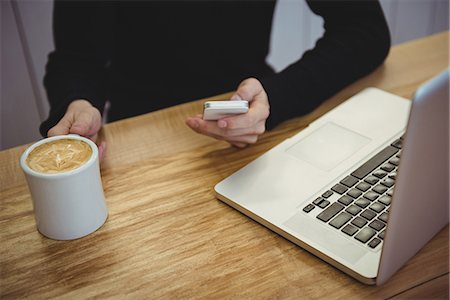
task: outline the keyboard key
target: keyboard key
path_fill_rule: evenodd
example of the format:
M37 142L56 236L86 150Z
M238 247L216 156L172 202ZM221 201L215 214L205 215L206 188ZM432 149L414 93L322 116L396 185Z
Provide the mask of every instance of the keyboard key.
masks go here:
M303 208L303 211L307 213L308 213L314 209L316 207L312 204L309 204Z
M375 238L371 240L368 245L370 246L368 247L374 248L381 243L381 240L377 238Z
M350 224L348 224L341 230L345 233L350 236L354 235L359 229L356 227Z
M338 203L339 202L347 206L348 205L353 202L353 198L350 197L346 195L344 195L338 199Z
M355 204L360 207L362 208L366 208L370 203L370 201L364 198L358 198L360 199L356 200L354 204Z
M360 216L361 216L370 221L371 220L377 215L376 213L368 209L367 209L361 213Z
M327 207L330 203L330 201L326 200L322 200L322 202L320 202L318 206L321 208L323 208Z
M337 193L340 194L342 194L346 192L348 188L343 185L342 185L338 183L334 186L333 186L331 190L332 190Z
M359 207L355 205L352 205L348 207L345 211L353 215L357 215L358 213L362 211L363 210Z
M365 227L354 237L358 240L363 243L365 243L373 237L376 233L376 231L368 227Z
M393 196L394 190L395 189L391 189L387 192L387 196L388 194L391 198Z
M398 172L392 172L392 173L388 175L388 177L394 180L396 179L397 173Z
M358 179L350 175L344 178L344 179L340 181L340 183L350 188L351 187L357 183L358 181Z
M325 222L327 222L338 213L345 208L344 207L343 205L336 202L335 202L332 204L326 209L317 216L317 218Z
M369 208L378 213L380 213L385 207L384 205L378 202L376 202L372 204Z
M391 157L392 156L398 152L397 148L390 146L388 146L382 150L361 166L352 173L350 174L353 176L359 179L363 179L365 177L376 168Z
M385 227L386 226L385 223L382 222L378 220L375 220L373 221L368 225L372 228L378 231L379 231Z
M380 168L383 170L387 172L390 172L394 170L395 169L395 165L389 164L391 163L387 163L385 164Z
M376 184L379 180L380 179L372 175L369 176L364 179L364 181L372 185Z
M383 222L387 223L389 214L387 212L383 212L382 214L378 216L378 219L382 220Z
M386 230L383 230L382 232L378 234L378 237L383 240L385 238L385 234Z
M379 196L380 195L372 191L368 191L370 192L365 193L363 197L372 201L376 200Z
M383 180L382 179L381 184L387 187L391 187L395 184L395 180L390 178L387 178Z
M324 198L328 198L334 193L330 190L327 191L322 194L323 199Z
M349 214L345 212L342 212L332 220L329 224L334 227L338 229L339 229L353 217Z
M348 195L355 199L362 195L362 192L354 188L350 190L347 192L347 196Z
M381 196L378 200L378 201L387 206L389 206L391 204L391 200L392 200L391 196L385 195Z
M400 139L398 139L391 144L393 146L399 149L403 148L402 147L402 139L398 138Z
M378 170L374 172L373 175L381 179L385 177L388 174L384 171L382 170Z
M379 184L375 186L372 190L378 193L378 194L382 194L388 190L389 189L385 186L381 184Z
M357 217L351 221L351 225L352 224L360 228L361 228L366 225L368 221L367 221L360 217Z
M370 190L371 185L365 182L360 182L360 183L356 185L356 188L364 192L368 190L369 188Z
M396 166L400 165L399 164L399 160L401 160L397 157L394 157L390 159L389 162L390 163Z
M320 197L316 198L313 202L313 204L318 205L324 200L322 197Z

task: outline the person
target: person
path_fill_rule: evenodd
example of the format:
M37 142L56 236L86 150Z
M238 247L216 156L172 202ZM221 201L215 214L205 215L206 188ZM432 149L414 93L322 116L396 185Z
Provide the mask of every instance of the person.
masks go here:
M231 99L249 100L249 113L214 121L204 121L199 115L188 118L185 123L196 132L243 147L256 142L261 134L287 119L308 113L342 88L376 69L385 60L390 48L389 30L378 0L352 1L322 1L306 0L310 9L324 19L324 33L313 49L306 51L299 60L277 74L266 62L273 14L276 1L128 1L124 2L84 1L55 1L54 6L53 23L55 50L49 54L44 81L51 109L48 118L40 125L40 133L45 136L73 133L86 136L95 141L102 124L105 102L111 102L106 119L113 121L152 111L184 102L212 96L235 90ZM104 152L106 144L102 142L99 146L100 153Z

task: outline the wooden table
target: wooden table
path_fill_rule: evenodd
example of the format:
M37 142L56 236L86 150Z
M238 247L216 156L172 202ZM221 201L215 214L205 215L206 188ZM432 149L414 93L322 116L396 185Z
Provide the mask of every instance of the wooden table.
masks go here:
M418 85L448 67L448 32L432 36L394 47L384 65L371 74L345 89L330 99L309 115L286 122L271 132L265 134L257 144L242 150L194 133L184 125L185 117L200 113L202 101L197 101L106 125L102 135L108 144L108 154L102 166L102 178L110 216L103 227L87 237L72 241L53 241L42 236L36 230L30 195L18 163L19 157L26 145L0 152L1 190L0 194L1 270L0 299L32 299L62 298L69 299L100 298L165 299L184 298L254 298L258 299L303 298L354 298L449 297L448 226L438 234L403 268L385 286L377 287L363 285L295 245L214 198L213 186L269 149L300 130L313 120L365 87L375 86L405 97L411 97Z

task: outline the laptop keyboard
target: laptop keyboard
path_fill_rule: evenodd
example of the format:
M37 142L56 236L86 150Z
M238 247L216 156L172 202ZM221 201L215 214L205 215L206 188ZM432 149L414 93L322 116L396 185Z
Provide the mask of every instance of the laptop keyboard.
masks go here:
M317 208L321 210L316 218L360 242L371 248L375 248L382 243L385 233L385 229L389 214L389 209L391 202L401 151L403 138L401 137L375 155L365 163L325 192L303 208L304 212L308 213ZM335 201L329 201L330 197L335 194L339 194L339 198Z

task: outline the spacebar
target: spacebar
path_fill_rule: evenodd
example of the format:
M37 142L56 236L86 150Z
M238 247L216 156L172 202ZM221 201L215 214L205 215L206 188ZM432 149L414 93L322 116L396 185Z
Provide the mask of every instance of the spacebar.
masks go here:
M368 175L371 172L385 161L388 159L397 152L399 152L397 148L391 146L387 146L387 147L378 153L352 173L351 175L359 179L361 179Z

